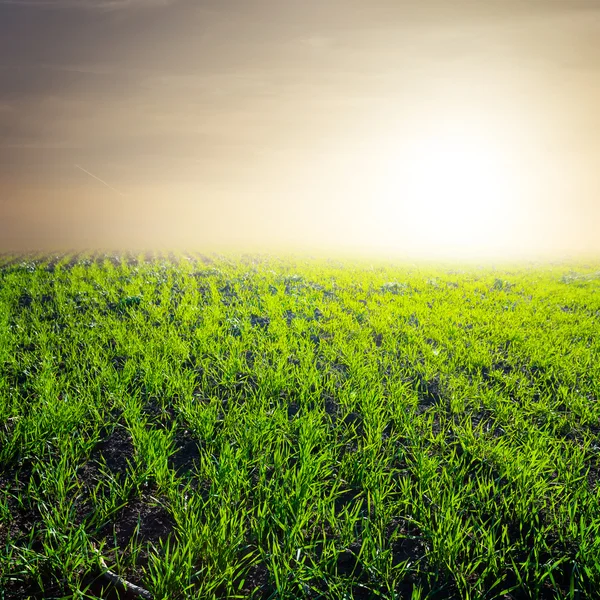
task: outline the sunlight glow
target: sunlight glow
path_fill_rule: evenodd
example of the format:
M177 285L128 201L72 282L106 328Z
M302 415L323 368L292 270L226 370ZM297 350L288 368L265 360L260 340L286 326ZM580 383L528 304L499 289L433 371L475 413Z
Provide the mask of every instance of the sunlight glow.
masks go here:
M429 248L434 255L437 251L464 254L491 251L501 244L506 233L508 215L514 213L515 191L518 185L516 174L507 168L504 154L500 145L494 145L493 137L462 129L458 124L455 128L435 132L416 139L396 151L390 150L390 158L380 184L381 213L402 229L403 235L412 247Z

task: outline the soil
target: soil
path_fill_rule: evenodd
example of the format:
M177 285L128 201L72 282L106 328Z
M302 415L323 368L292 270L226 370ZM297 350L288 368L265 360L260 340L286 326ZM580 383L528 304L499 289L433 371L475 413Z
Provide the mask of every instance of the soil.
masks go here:
M263 592L263 597L267 598L272 596L269 592L273 592L268 585L269 581L269 573L267 567L261 563L250 567L245 577L245 581L241 591L244 596L249 596L252 594L257 594L261 589Z
M107 467L115 474L124 475L127 470L128 463L134 461L134 449L131 437L127 430L122 427L116 427L109 437L98 444L95 448L92 454L91 459L87 464L91 467L99 462L105 462Z
M259 327L263 329L267 329L270 323L269 317L252 314L250 317L251 327Z
M144 587L145 582L141 580L140 574L143 568L147 566L149 557L147 542L157 545L173 532L173 522L167 511L161 506L147 503L142 499L136 498L121 510L114 521L102 529L97 540L106 542L103 552L108 568L114 570L113 559L117 553L126 559L126 550L132 538L143 544L135 566L131 566L118 574L129 582ZM133 594L120 591L106 579L98 569L97 573L88 577L84 584L90 585L90 592L104 599L123 600L137 598Z
M79 260L82 256L82 254L78 252L74 252L71 256L69 260L66 264L63 265L63 270L70 270L77 264Z
M169 467L179 476L191 472L199 460L200 454L200 447L198 441L186 430L178 430L175 439L175 446L176 450L174 454L169 457L168 462Z
M135 498L120 510L113 522L102 529L99 536L100 540L104 539L107 543L106 548L122 554L124 550L135 536L139 542L145 543L149 542L155 545L159 544L161 540L165 541L169 535L173 533L174 524L169 514L164 507L151 503L147 503L143 498ZM138 565L147 566L148 554L145 549L139 554ZM142 584L133 577L132 582ZM144 496L151 497L153 493L149 493Z
M37 511L27 505L21 506L16 497L19 492L24 492L31 478L31 467L25 466L18 470L10 470L4 475L0 475L0 489L12 491L7 497L8 508L10 515L10 521L4 522L0 521L0 548L4 547L9 540L17 541L28 536L40 520L40 516Z
M419 399L417 412L421 413L434 406L439 406L442 402L442 386L438 376L430 380L426 380L419 375L417 383L417 390Z

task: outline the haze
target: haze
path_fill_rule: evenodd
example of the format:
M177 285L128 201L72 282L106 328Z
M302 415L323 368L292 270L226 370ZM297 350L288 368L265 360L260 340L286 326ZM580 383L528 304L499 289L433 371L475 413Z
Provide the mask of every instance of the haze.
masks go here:
M0 0L0 249L123 247L228 247L354 251L430 257L565 257L600 255L600 15L600 2L567 0L416 1L382 0L277 1L225 0Z

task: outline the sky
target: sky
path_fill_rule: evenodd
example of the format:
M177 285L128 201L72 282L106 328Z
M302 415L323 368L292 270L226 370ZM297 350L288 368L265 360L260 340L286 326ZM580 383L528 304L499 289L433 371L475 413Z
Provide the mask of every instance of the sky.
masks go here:
M0 250L110 247L127 248L219 248L336 250L432 257L562 257L600 255L600 1L591 0L255 0L0 0Z

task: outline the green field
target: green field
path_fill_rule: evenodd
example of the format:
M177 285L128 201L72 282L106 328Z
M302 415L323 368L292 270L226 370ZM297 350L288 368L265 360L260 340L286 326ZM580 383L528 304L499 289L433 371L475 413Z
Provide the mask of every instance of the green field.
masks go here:
M116 598L105 568L148 590L156 598L584 598L599 593L600 581L600 264L563 264L496 268L417 265L260 256L86 255L0 257L0 598Z

